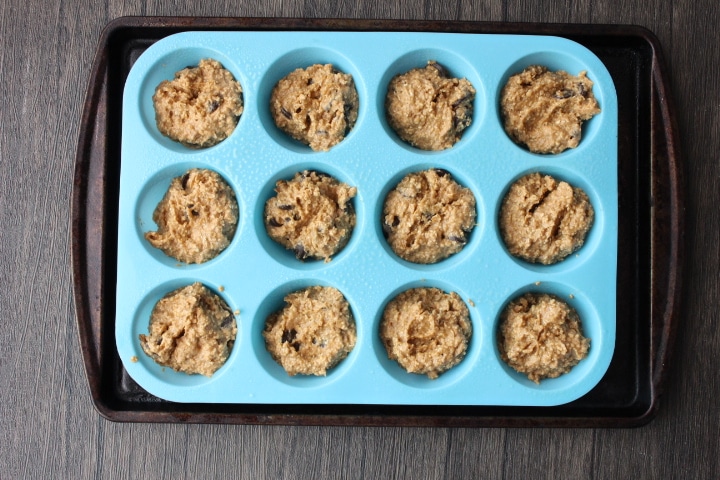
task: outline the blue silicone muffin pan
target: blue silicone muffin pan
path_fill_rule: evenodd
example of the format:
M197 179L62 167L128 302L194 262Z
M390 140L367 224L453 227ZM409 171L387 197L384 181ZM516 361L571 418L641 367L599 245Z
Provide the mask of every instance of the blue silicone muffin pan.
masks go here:
M149 393L169 401L203 403L446 405L506 405L545 406L564 404L580 397L596 386L609 366L615 346L618 200L617 159L617 100L612 79L601 61L585 47L566 39L548 36L383 32L188 32L169 36L153 44L136 61L126 81L123 100L117 272L116 341L119 355L128 374ZM397 258L385 241L380 222L385 194L407 173L432 168L446 169L461 184L471 189L477 201L477 223L463 251L434 265L415 265ZM595 209L595 221L583 247L564 261L548 266L527 263L508 255L497 230L497 215L503 196L514 180L530 172L546 173L585 189ZM503 130L498 106L500 91L508 77L535 63L574 74L586 70L602 112L584 124L580 146L556 155L537 155L512 142ZM157 301L172 290L197 281L218 293L237 314L238 335L228 362L211 377L183 374L158 365L141 350L138 336L147 331L150 312ZM304 169L320 170L359 189L354 202L358 221L349 244L329 262L300 260L266 236L262 212L276 182ZM465 360L435 380L407 372L388 358L377 331L385 304L405 289L428 286L457 292L469 307L473 331ZM151 215L173 178L194 167L210 168L223 176L236 193L240 210L238 229L230 246L216 258L202 265L183 265L148 244L142 234L156 228ZM357 343L352 353L324 377L290 376L267 353L261 333L267 316L282 307L285 294L310 285L336 286L349 301L357 326ZM499 357L496 338L499 314L507 302L528 291L553 293L569 303L581 317L584 334L592 340L589 355L567 374L535 384L506 365ZM439 152L420 151L399 140L385 121L383 104L388 82L396 74L425 65L429 59L442 63L453 77L466 77L476 89L473 122L453 148ZM234 132L224 142L206 149L190 149L161 135L155 125L152 95L157 84L204 58L215 58L231 71L243 88L244 111ZM275 83L293 69L327 62L354 77L360 100L359 119L350 134L328 152L315 152L276 129L268 109L270 93Z

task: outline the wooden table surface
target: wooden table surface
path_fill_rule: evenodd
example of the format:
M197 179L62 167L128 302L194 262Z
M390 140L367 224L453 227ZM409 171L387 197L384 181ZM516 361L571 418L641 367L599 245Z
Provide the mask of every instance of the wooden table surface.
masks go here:
M425 0L398 2L335 2L272 0L267 2L163 0L153 2L29 0L6 0L0 4L0 84L2 88L0 151L0 479L169 478L594 478L720 478L720 316L717 309L719 288L720 193L720 41L716 27L720 12L717 0L599 0L586 2L489 0L484 2ZM505 429L251 426L111 423L100 416L91 403L78 337L71 284L69 219L71 189L81 110L92 60L102 28L112 19L128 15L323 17L630 24L644 25L656 34L665 52L676 109L686 175L686 254L683 304L670 370L658 415L647 426L631 429Z

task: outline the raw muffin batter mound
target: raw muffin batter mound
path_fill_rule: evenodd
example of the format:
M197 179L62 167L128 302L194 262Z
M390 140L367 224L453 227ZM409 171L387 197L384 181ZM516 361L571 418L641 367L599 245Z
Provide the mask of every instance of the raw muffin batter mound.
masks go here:
M165 195L154 211L153 220L158 225L158 230L145 233L145 237L151 245L162 250L166 255L186 263L203 263L215 257L227 247L234 236L238 220L238 206L234 192L218 173L206 169L191 169L183 175L173 179Z
M210 377L225 363L231 352L237 333L237 326L235 318L230 308L221 298L199 283L195 283L169 293L156 304L152 311L148 329L148 335L139 335L141 346L145 353L159 364L187 374L200 374Z
M197 67L189 67L177 72L173 80L160 82L153 96L157 127L162 134L189 147L200 148L213 146L225 139L233 132L243 111L242 89L231 73L217 61L212 59L202 59Z
M468 308L456 292L446 293L437 288L414 288L401 293L388 303L384 310L380 330L380 337L387 351L389 358L398 362L400 366L410 373L425 374L432 380L456 365L464 358L472 331Z
M385 103L387 122L401 139L419 149L436 151L450 148L461 139L462 133L472 123L473 105L476 91L470 82L466 79L451 78L444 67L434 61L429 61L425 68L417 68L394 77L389 84Z
M332 287L314 286L291 293L285 297L285 307L267 318L263 335L268 351L276 362L280 364L289 375L293 376L297 374L323 376L351 352L356 342L356 327L348 303L340 291Z
M502 203L500 212L499 225L501 235L509 252L513 255L532 263L551 264L559 262L582 246L594 220L594 211L589 199L583 190L547 175L532 173L519 179L511 186Z
M475 198L471 191L455 182L450 173L442 169L431 169L408 174L399 183L386 197L383 210L382 227L389 245L398 256L413 263L426 264L435 263L460 251L467 242L467 238L474 226L476 217Z
M289 181L283 180L277 182L275 187L276 195L266 201L264 213L266 230L270 238L289 249L294 251L297 258L303 260L310 258L328 260L347 244L356 222L356 214L351 200L357 194L357 189L341 182L323 173L314 171L303 171L295 174L294 178Z
M536 383L545 378L555 378L570 371L581 360L587 356L591 341L583 336L579 316L568 304L549 294L540 294L528 293L509 303L501 314L498 335L498 345L501 358L511 367L521 373L526 374L529 379Z
M343 140L345 136L353 127L358 117L359 99L352 75L337 71L331 64L322 65L316 64L303 69L296 69L278 82L272 91L270 101L271 114L278 128L297 140L306 144L314 151L326 151Z
M501 107L505 131L517 143L526 145L531 152L557 154L567 149L577 147L581 139L582 123L601 111L592 91L593 84L584 71L577 76L573 76L564 71L553 72L542 66L534 65L511 77L503 89L501 95Z

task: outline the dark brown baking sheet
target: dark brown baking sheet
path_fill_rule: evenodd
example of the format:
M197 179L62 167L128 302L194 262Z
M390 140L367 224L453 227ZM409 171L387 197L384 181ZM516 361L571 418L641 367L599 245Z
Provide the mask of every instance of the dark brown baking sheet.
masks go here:
M625 427L645 424L656 415L667 371L679 310L683 253L683 180L672 101L661 50L652 32L635 26L371 20L171 17L124 17L111 22L102 33L94 59L81 120L73 187L71 219L73 282L80 341L91 395L100 415L117 422L188 422L192 423L482 427L487 426ZM294 30L405 31L558 35L584 44L604 62L616 84L619 112L619 239L617 293L617 333L615 354L606 375L591 392L568 404L550 407L330 405L184 404L165 401L146 393L125 373L115 347L115 303L117 218L120 160L122 93L126 76L137 57L154 42L173 33L191 30Z

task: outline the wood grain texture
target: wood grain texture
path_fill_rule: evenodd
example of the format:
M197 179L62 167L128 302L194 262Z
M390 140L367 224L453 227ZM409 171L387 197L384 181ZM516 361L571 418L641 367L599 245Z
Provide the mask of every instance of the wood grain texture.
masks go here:
M399 2L293 0L197 2L186 0L76 2L7 0L0 4L0 126L0 435L0 479L31 478L253 478L453 478L720 478L720 408L720 328L717 304L720 270L720 163L717 153L720 149L720 44L713 19L720 13L716 0L601 0L593 2L533 1L410 0ZM656 33L667 57L684 154L687 192L687 244L684 307L665 395L657 419L638 429L447 429L225 426L217 425L114 424L101 418L92 406L83 369L74 316L69 255L69 207L80 112L90 66L100 32L111 19L126 15L272 16L607 23L640 24Z

